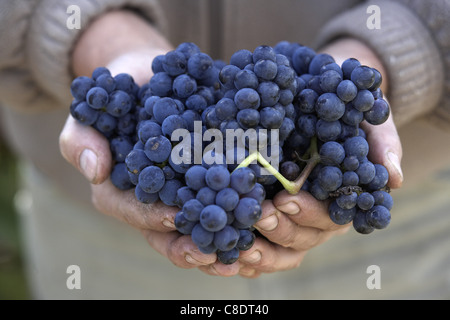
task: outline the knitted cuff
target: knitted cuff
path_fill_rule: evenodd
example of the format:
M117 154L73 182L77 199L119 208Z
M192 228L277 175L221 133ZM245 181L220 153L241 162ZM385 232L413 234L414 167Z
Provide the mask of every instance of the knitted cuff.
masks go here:
M39 86L50 95L61 101L71 101L70 86L72 79L70 64L70 59L74 44L87 25L96 17L110 10L123 8L134 9L154 24L160 31L165 32L165 21L161 11L156 1L152 0L80 0L75 3L80 9L81 25L79 29L67 27L67 21L72 13L68 8L74 4L73 0L43 0L35 9L30 22L29 31L26 41L28 57L27 57L31 72L34 79L39 79Z
M416 15L406 7L396 2L379 0L365 3L337 17L324 26L317 39L319 47L324 45L338 38L349 37L357 38L372 48L382 62L386 70L389 84L389 100L397 126L399 126L428 113L435 108L443 96L444 78L444 66L438 49L428 29ZM372 28L370 17L372 13L367 13L368 5L377 5L380 9L380 29Z

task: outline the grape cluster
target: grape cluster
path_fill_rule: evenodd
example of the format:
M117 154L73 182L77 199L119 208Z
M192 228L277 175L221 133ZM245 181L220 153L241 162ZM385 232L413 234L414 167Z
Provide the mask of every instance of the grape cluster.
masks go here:
M153 76L146 85L138 86L129 74L112 75L104 66L96 68L90 77L78 77L72 82L71 91L74 98L69 112L80 123L94 127L108 139L114 162L111 178L112 183L121 190L134 189L137 200L149 204L158 201L180 209L175 218L175 226L180 233L188 234L203 253L216 253L220 262L230 264L237 260L241 251L251 248L257 235L253 226L261 217L261 203L285 187L269 168L280 172L285 180L294 181L305 174L305 164L315 151L319 159L300 187L320 200L330 200L329 216L337 225L352 222L357 232L366 233L386 227L389 222L392 199L386 189L388 178L387 170L381 165L372 163L367 158L369 147L360 125L363 120L375 125L383 123L389 115L389 108L380 89L381 75L377 70L360 64L356 59L348 59L340 67L329 54L318 54L311 49L296 43L280 42L274 47L263 45L253 50L238 50L231 57L229 63L213 59L193 43L186 42L167 53L156 57L152 63ZM255 142L265 161L250 161L243 166L242 162L252 156ZM229 130L236 134L228 137Z
M298 135L297 141L316 139L320 161L308 177L304 189L309 191L314 197L320 200L330 199L329 213L331 220L337 224L343 225L352 222L356 231L364 234L387 227L391 218L390 211L393 205L393 201L387 187L389 176L385 166L368 161L369 145L364 131L360 125L364 120L373 125L383 124L389 116L390 111L388 103L383 99L383 94L380 88L382 77L378 70L361 64L357 59L349 58L338 66L333 57L326 53L317 53L310 48L293 43L283 41L274 46L277 52L286 56L295 70L300 83L296 103L296 131L293 135ZM287 161L283 169L295 173L295 162Z

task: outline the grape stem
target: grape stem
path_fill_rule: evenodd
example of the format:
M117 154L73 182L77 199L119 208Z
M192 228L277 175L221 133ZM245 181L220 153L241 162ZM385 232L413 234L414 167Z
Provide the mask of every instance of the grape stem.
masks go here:
M301 173L296 180L292 181L288 180L276 169L258 152L254 152L241 162L235 170L241 167L245 167L252 163L253 161L257 160L270 174L274 175L277 179L290 194L297 194L300 190L310 174L314 168L320 161L320 156L318 152L317 143L317 138L313 137L309 148L307 152L310 156L305 167L303 169Z

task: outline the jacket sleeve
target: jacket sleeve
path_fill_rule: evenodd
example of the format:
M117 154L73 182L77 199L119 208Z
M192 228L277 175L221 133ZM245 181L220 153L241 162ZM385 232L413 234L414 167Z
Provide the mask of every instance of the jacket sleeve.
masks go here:
M397 0L393 1L379 0L373 0L364 3L336 17L323 27L318 38L318 46L322 46L340 37L354 37L366 43L380 58L387 71L389 82L389 99L397 125L402 125L414 119L425 116L448 128L450 123L450 56L450 1L446 0L423 1L417 0ZM367 9L374 4L379 10L380 24L372 28L370 17L373 11Z
M23 111L32 113L55 108L67 107L67 103L71 101L70 84L73 78L71 71L71 54L76 40L93 19L109 10L124 8L134 10L146 18L164 33L166 26L162 12L156 0L81 0L75 2L71 0L59 0L21 1L3 1L0 5L0 102L5 105ZM79 10L80 28L72 27L70 23L74 13L71 9L75 3Z

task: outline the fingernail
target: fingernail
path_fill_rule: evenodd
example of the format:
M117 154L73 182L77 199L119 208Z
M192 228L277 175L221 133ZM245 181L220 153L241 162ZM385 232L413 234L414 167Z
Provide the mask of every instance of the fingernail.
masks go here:
M403 175L398 156L393 152L389 151L387 154L387 157L392 166L394 167L397 172L400 176L403 181Z
M289 202L289 203L279 206L277 206L277 209L282 212L287 214L294 215L299 213L300 211L300 209L297 204L293 202Z
M278 225L278 217L274 214L268 217L261 220L257 222L255 226L259 229L263 230L264 231L271 231L275 229Z
M97 156L93 151L89 149L85 149L81 154L79 159L80 167L82 173L88 180L92 182L96 178L97 174Z
M173 222L167 219L163 219L162 224L167 227L173 229L175 229L175 226Z
M261 259L261 254L259 250L255 250L254 252L247 256L243 257L242 256L242 261L248 263L256 263L260 261Z
M189 264L198 265L202 263L192 257L190 254L185 254L185 259Z

